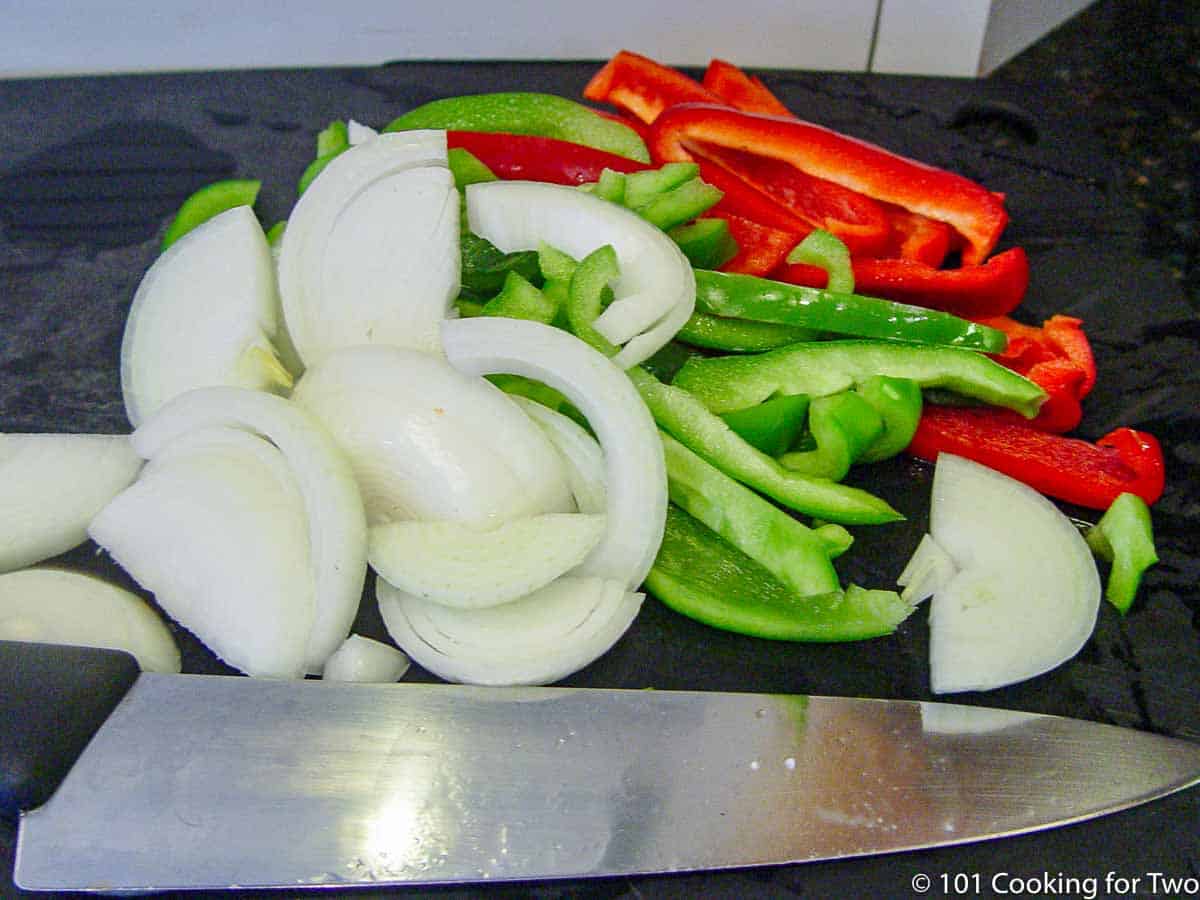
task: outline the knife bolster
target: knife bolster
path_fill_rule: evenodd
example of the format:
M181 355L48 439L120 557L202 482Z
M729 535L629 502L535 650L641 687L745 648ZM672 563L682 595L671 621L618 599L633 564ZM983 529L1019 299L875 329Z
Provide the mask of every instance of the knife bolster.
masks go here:
M41 805L51 796L91 739L135 681L140 670L134 657L122 651L49 644L0 641L0 768L0 817L14 821L20 812Z

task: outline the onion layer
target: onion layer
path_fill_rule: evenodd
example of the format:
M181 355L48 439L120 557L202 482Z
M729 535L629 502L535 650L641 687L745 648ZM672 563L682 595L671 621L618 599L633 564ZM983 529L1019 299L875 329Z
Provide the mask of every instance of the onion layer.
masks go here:
M150 605L133 593L89 574L47 567L23 570L0 576L0 639L117 649L131 653L144 671L179 673L181 669L180 653L171 632Z
M192 429L206 426L227 425L251 430L270 440L284 455L303 498L307 524L310 564L307 573L315 587L315 616L305 655L305 671L319 673L325 661L347 636L360 602L366 570L366 520L357 486L349 464L326 431L299 406L271 395L238 388L203 388L183 395L170 402L132 436L134 449L145 458L152 458L170 441Z
M485 609L463 610L431 603L401 592L384 581L378 581L376 589L381 614L392 638L421 666L446 680L484 685L548 684L572 674L608 651L625 632L639 611L643 595L625 590L619 582L595 578L562 578L520 600Z
M652 565L666 524L667 482L662 445L653 419L628 377L607 358L572 335L541 323L494 317L479 317L445 322L441 332L448 361L463 372L474 375L514 373L541 381L562 392L587 419L605 453L607 487L607 527L604 537L573 574L620 581L629 591L639 587Z
M393 647L378 641L355 634L350 636L327 661L322 674L323 680L366 683L391 683L399 680L412 664L405 654Z
M16 570L67 551L87 540L87 525L100 509L135 479L143 460L133 451L127 436L38 433L0 434L0 572Z

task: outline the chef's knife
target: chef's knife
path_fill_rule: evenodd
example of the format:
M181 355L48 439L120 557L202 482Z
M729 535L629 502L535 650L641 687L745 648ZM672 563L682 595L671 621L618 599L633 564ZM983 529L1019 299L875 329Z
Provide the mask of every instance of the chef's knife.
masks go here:
M138 674L131 658L114 652L0 642L4 802L21 809L15 879L25 889L102 891L417 884L691 871L849 857L976 841L1076 822L1164 796L1200 782L1200 745L1133 730L1057 717L951 704L737 693L537 688L502 689L420 684L352 685L197 675ZM104 721L72 766L72 737L58 732L93 717ZM70 767L60 785L55 766Z

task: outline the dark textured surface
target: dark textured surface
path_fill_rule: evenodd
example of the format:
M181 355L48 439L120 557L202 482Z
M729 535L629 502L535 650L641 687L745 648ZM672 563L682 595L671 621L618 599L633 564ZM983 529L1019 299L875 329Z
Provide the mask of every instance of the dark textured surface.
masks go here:
M983 82L770 72L762 75L798 113L1005 190L1013 221L1003 241L1029 250L1034 274L1022 316L1032 322L1058 311L1082 316L1097 348L1100 378L1079 432L1093 439L1118 424L1145 427L1162 437L1168 454L1169 490L1155 510L1161 560L1128 618L1104 608L1095 636L1076 660L1046 676L1002 690L956 700L1077 716L1200 739L1200 553L1195 478L1200 459L1197 376L1200 324L1187 299L1195 299L1196 14L1191 3L1105 0ZM217 164L222 174L264 179L259 211L268 224L286 215L318 129L337 116L379 125L426 98L478 90L546 90L576 97L595 66L532 64L406 64L372 69L0 82L0 430L124 431L116 362L125 311L141 274L153 259L169 210ZM538 887L538 896L907 896L915 872L1104 875L1191 874L1200 870L1200 801L1194 792L1086 825L984 845L861 861L745 872ZM613 652L569 681L579 685L779 691L928 698L926 619L921 610L891 638L860 645L801 646L770 643L709 630L648 602L635 627ZM845 579L872 585L891 583L925 525L929 469L903 459L855 476L911 516L905 526L857 530L857 545L839 565ZM224 671L193 638L178 634L189 671ZM64 561L124 577L85 546ZM357 630L381 636L379 617L366 603ZM63 195L41 207L47 170ZM12 831L0 831L6 869L10 866ZM148 144L161 148L146 161L137 154ZM64 215L61 203L87 203Z

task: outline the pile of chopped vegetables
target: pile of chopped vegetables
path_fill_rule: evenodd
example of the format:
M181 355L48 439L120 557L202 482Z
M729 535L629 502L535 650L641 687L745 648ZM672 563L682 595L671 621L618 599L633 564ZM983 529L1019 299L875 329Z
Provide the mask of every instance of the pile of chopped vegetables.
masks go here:
M635 621L647 591L676 612L712 626L775 641L854 641L890 634L929 597L933 691L985 690L1035 676L1074 656L1093 632L1102 588L1096 556L1110 564L1107 597L1123 614L1155 557L1149 510L1164 489L1163 453L1152 435L1122 427L1093 443L1071 436L1097 373L1082 321L1058 314L1037 327L1017 320L1030 265L1021 247L999 248L1008 217L998 186L985 186L796 117L757 77L714 59L701 80L624 50L595 73L580 100L527 92L443 98L402 114L379 131L349 119L322 130L289 218L265 230L252 210L260 183L247 179L211 184L184 202L131 303L119 364L131 436L0 434L0 637L123 646L147 667L178 671L180 654L150 605L91 577L36 565L91 538L223 661L252 676L398 680L412 661L444 679L482 684L552 683L604 655ZM852 470L906 453L936 463L929 530L892 586L843 584L834 565L859 528L884 528L902 518L887 500L846 482ZM364 599L376 603L395 647L349 633ZM1084 536L1049 498L1104 512ZM32 571L48 601L35 607L20 599Z

